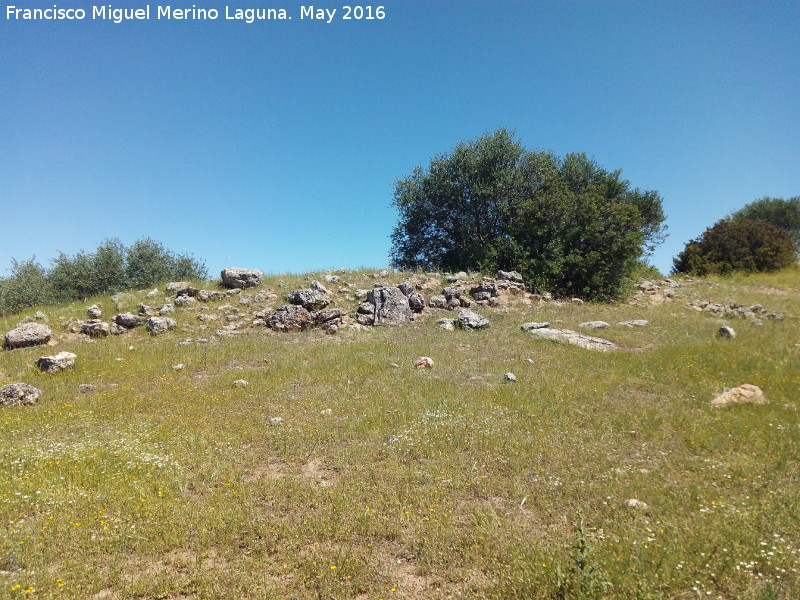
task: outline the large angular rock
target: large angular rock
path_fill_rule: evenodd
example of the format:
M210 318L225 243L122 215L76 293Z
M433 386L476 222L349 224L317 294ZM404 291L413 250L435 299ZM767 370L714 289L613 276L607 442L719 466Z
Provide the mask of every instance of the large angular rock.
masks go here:
M420 313L424 310L425 304L425 300L422 294L418 293L413 293L408 296L409 301L409 305L412 311L416 313Z
M471 288L470 291L470 295L477 301L489 301L490 299L499 295L499 291L496 283L492 282L483 282L478 285Z
M513 271L508 271L498 270L496 273L496 279L503 281L509 281L519 283L523 283L523 279L520 273Z
M0 406L31 405L37 403L42 393L39 389L24 383L13 383L0 387Z
M83 323L81 329L81 333L88 336L97 338L102 337L107 337L110 333L110 324L94 319L92 319Z
M75 354L68 352L59 352L57 355L40 357L36 362L37 369L47 373L55 373L74 367L76 356Z
M102 311L100 307L96 304L94 304L86 309L87 315L90 319L99 319L102 315Z
M240 288L240 289L257 286L261 284L263 279L263 273L259 270L253 269L231 268L226 268L221 271L221 278L224 285L229 288Z
M153 335L160 335L177 326L177 323L172 319L168 317L150 317L146 322L146 330Z
M144 316L130 313L121 313L114 316L114 322L119 326L128 329L132 329L145 323L146 319Z
M367 302L374 305L374 325L397 326L409 321L412 314L408 297L397 287L381 287L369 291L367 298Z
M52 338L52 331L48 326L38 323L33 322L23 324L5 334L4 346L10 349L28 347L47 343Z
M612 350L616 350L620 348L609 340L590 336L566 329L542 328L526 328L523 324L523 330L536 337L547 339L554 341L578 346L582 348L606 352Z
M468 309L460 309L457 314L458 318L456 324L460 327L467 330L476 330L488 328L490 324L489 320Z
M310 328L313 322L311 314L304 307L297 305L285 305L276 309L270 317L266 321L266 325L272 329L278 331L286 332L293 331L302 331Z
M176 295L183 295L178 292L184 289L192 287L190 283L183 281L177 282L170 282L166 284L166 293Z
M328 295L316 289L297 289L289 292L286 297L290 304L302 306L305 309L311 311L318 311L323 309L329 305L331 301Z

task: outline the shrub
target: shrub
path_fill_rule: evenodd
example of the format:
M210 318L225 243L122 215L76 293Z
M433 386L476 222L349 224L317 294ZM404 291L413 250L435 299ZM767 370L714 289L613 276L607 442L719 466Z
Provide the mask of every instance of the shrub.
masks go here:
M393 203L399 212L399 222L393 233L392 263L399 268L519 270L530 284L559 293L606 300L623 294L640 258L664 238L662 199L657 192L632 189L618 171L608 172L583 154L570 154L561 159L546 151L528 151L505 129L457 145L450 153L434 157L426 171L419 167L396 183Z
M788 199L765 197L749 204L732 214L730 218L735 221L747 220L764 221L781 229L789 235L798 246L800 246L800 195Z
M135 241L127 250L119 240L107 240L101 243L93 254L81 251L72 256L62 253L51 261L51 268L47 271L33 259L21 262L12 261L11 277L0 279L0 310L4 313L14 313L31 306L58 301L64 302L81 299L104 293L110 293L132 288L149 287L167 280L205 279L209 275L204 263L184 254L176 254L150 238Z
M727 274L735 271L748 272L762 272L773 271L792 266L796 261L797 246L786 232L771 224L763 221L739 220L724 219L720 221L706 231L698 238L687 243L686 247L674 260L673 271L698 275L715 274Z

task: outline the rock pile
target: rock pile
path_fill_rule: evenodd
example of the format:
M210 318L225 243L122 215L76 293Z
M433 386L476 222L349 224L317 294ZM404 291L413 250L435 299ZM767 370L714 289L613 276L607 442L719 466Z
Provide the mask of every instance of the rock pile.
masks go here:
M737 303L731 303L724 305L710 302L706 300L697 300L686 304L687 307L698 312L707 312L720 317L735 317L753 320L764 318L779 321L783 320L787 316L777 311L769 311L759 304L748 307Z

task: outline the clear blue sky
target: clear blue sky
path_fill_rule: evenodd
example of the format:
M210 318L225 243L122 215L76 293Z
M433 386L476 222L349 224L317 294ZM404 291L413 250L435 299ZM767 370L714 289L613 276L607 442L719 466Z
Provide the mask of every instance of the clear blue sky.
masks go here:
M223 20L199 22L10 21L0 14L0 269L34 254L44 263L61 251L93 250L103 239L117 237L127 244L146 235L205 260L214 275L225 266L257 267L269 272L386 265L396 216L391 206L394 180L457 143L501 127L513 128L528 148L585 152L609 169L620 168L634 186L657 190L664 196L670 236L651 261L665 272L684 243L728 213L763 195L788 197L800 194L800 2L546 2L503 0L386 0L384 21L301 22L298 2L230 0L231 8L286 7L293 20L246 23ZM91 8L89 0L6 0L21 8L48 7ZM222 9L226 2L194 0L196 7ZM112 3L116 7L146 6L141 1ZM343 5L326 1L313 6L331 8Z

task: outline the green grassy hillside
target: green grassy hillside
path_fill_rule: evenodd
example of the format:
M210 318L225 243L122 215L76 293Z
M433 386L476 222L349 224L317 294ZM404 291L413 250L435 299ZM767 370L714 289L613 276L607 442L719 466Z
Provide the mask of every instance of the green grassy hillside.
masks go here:
M69 331L69 319L84 319L86 306L98 302L106 318L141 301L160 304L137 291L119 307L108 297L40 310L48 316L56 345L0 352L0 383L27 382L44 392L38 405L0 408L0 598L139 599L437 599L441 598L789 600L800 595L800 320L800 270L774 274L683 283L671 299L645 294L634 304L603 305L536 301L520 295L506 297L501 308L475 308L492 322L486 331L444 331L436 321L453 313L427 308L420 319L401 327L282 334L250 325L252 312L283 304L282 295L322 276L279 276L229 299L175 310L176 329L154 338L141 329L97 340ZM525 321L550 321L553 327L576 329L579 323L602 318L613 327L594 333L623 347L607 354L536 339L519 329ZM740 317L724 319L684 306L695 300L763 306L790 316L756 325ZM339 274L343 282L329 284L337 306L355 312L355 289L408 280L412 273L377 278L361 271ZM761 387L769 404L712 408L714 393L746 383ZM36 372L35 358L60 351L77 353L76 368L51 375ZM6 332L35 310L0 321L0 332ZM649 326L629 329L615 324L628 319L648 319ZM736 328L735 340L715 335L724 322ZM443 277L429 282L426 298L446 285ZM415 358L432 357L433 369L415 369ZM216 333L230 323L243 323L234 333ZM631 498L647 503L647 509L625 506ZM334 291L346 282L354 284L346 293ZM517 383L505 382L505 372L514 372Z

